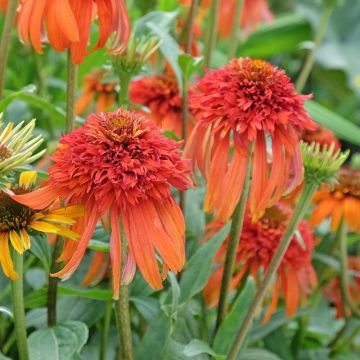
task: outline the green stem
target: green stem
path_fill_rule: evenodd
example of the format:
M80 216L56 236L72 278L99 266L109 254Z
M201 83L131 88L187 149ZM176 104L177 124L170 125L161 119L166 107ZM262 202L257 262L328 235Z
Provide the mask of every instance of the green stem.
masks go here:
M233 213L229 241L227 247L223 273L221 285L219 302L217 312L217 317L215 331L218 330L226 314L227 299L231 280L234 269L234 265L238 246L243 226L243 222L246 209L246 205L249 192L251 177L251 170L252 166L251 155L247 159L247 168L243 191L239 202ZM251 147L250 154L252 154L252 144Z
M329 1L325 6L323 10L320 18L319 25L316 32L313 46L307 56L303 67L299 75L295 86L297 91L300 93L302 92L305 86L314 64L315 60L316 53L323 39L325 34L333 11L335 6L335 1Z
M111 322L112 308L112 302L110 301L106 303L104 320L103 329L101 335L100 350L100 354L99 359L101 360L105 360L107 351L109 334Z
M212 2L210 10L210 15L208 27L206 40L205 55L205 67L208 68L211 66L211 62L213 53L215 47L216 39L218 24L219 2L219 0L212 0Z
M66 124L65 129L66 133L71 132L75 128L76 110L76 94L77 90L78 70L78 66L73 63L71 56L71 52L72 51L68 50L67 59L67 93L66 116Z
M230 60L235 57L238 43L238 36L239 24L241 20L244 4L244 0L237 0L236 3L235 14L233 26L231 35L230 40L229 51L228 55Z
M119 101L119 105L123 107L123 108L127 108L129 104L129 88L132 76L131 75L131 74L126 73L122 73L119 77L120 84Z
M48 299L47 306L48 322L48 326L51 327L55 326L57 322L57 292L59 279L49 276L48 279ZM57 261L63 249L63 239L59 236L57 236L52 257L52 263L50 271L51 273L55 273L60 270L61 266Z
M12 254L14 265L15 270L19 275L19 279L15 281L12 281L12 295L13 309L15 328L16 338L17 342L18 354L20 360L29 360L28 350L26 329L25 318L24 301L23 284L23 255L21 255L12 248Z
M348 265L347 244L347 227L343 219L342 219L339 226L337 233L337 237L339 248L340 273L341 292L343 305L344 317L347 318L347 304L351 311L356 317L360 317L360 310L354 302L349 291Z
M191 54L192 43L193 37L193 26L195 21L197 9L199 4L199 0L192 0L192 1L189 14L186 25L186 32L185 47L185 51L187 54Z
M5 81L5 72L8 59L10 43L11 41L11 34L12 28L15 23L16 11L18 4L18 0L9 0L6 13L4 26L0 42L0 100L3 96Z
M120 285L120 293L119 300L114 301L115 309L115 314L117 329L122 348L123 360L133 360L132 339L130 317L129 301L128 290L128 285Z
M256 293L253 301L243 322L239 332L233 343L229 354L227 358L229 360L235 360L239 352L254 318L258 307L262 302L264 297L279 266L290 244L294 234L298 226L310 204L312 198L318 186L316 184L306 183L292 217L281 239L278 247L274 255L264 278L261 282Z

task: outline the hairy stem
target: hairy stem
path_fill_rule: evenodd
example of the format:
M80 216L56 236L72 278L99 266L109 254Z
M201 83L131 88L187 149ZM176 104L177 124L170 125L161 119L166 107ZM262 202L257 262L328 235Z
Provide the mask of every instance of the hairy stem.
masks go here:
M24 301L23 284L23 255L21 255L12 248L12 254L14 265L14 269L19 275L19 279L11 282L12 288L12 297L13 309L15 328L16 338L18 351L18 355L20 360L29 360L28 350L26 329L25 318Z
M211 66L212 57L216 42L216 38L218 25L219 1L219 0L212 0L212 4L211 4L209 21L206 39L205 54L205 67L208 68Z
M229 241L227 247L223 273L221 285L219 302L217 312L217 317L215 331L217 331L221 324L226 314L227 299L232 275L233 274L237 248L239 243L242 230L247 200L249 192L251 177L251 170L252 166L251 157L251 153L247 161L247 168L243 191L239 202L233 213Z
M315 184L311 184L305 183L305 185L298 203L295 209L292 217L281 239L278 247L274 255L264 278L259 285L253 301L243 322L239 332L233 343L229 354L227 358L229 360L234 360L236 359L250 327L259 305L261 304L268 288L271 283L272 279L281 263L296 230L305 213L318 186Z
M16 11L18 4L18 0L9 0L7 7L7 11L6 13L4 26L0 42L0 100L3 96L5 81L5 72L8 59L10 43L11 41L11 34L12 28L15 23Z
M335 2L329 1L325 6L322 12L320 19L319 25L316 32L313 46L306 58L305 62L296 82L296 90L300 93L303 91L305 86L314 64L317 51L323 39L325 34L333 11L335 6Z
M76 96L77 88L78 70L78 66L73 63L71 56L71 52L72 51L68 50L67 61L67 93L66 116L66 124L65 129L66 133L70 132L74 129L75 125L76 113Z
M236 3L235 14L233 26L231 35L228 56L229 54L229 60L231 60L236 54L237 47L238 43L239 29L239 24L242 17L243 8L244 4L244 0L237 0Z

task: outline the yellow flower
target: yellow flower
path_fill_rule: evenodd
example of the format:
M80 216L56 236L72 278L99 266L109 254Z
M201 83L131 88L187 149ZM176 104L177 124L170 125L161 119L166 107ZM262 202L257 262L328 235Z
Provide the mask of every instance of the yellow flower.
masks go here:
M18 279L18 274L14 270L13 263L10 254L10 250L9 241L16 252L21 254L30 248L30 238L28 231L33 230L45 233L55 234L76 240L80 236L69 228L76 223L75 219L82 216L83 210L81 206L70 206L66 208L57 208L54 206L40 210L35 210L19 203L13 199L12 194L18 195L27 193L33 190L37 175L36 171L25 171L20 174L18 186L10 188L8 192L0 191L0 263L5 275L14 280Z

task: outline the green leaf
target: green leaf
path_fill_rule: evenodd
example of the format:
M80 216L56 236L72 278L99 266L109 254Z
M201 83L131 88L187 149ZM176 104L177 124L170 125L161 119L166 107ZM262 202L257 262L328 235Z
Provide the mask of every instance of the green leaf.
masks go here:
M96 240L90 240L89 244L88 245L88 249L95 251L107 252L108 254L110 251L110 244L108 243Z
M182 301L184 302L200 292L205 286L211 274L213 260L220 246L225 239L229 231L230 224L228 224L223 228L196 251L194 255L191 257L182 274L180 285L182 294Z
M135 306L141 315L145 318L148 323L150 323L155 320L157 315L158 315L160 308L159 302L155 299L148 297L130 297L130 299L131 303Z
M360 128L334 112L319 104L314 101L308 101L305 103L305 107L311 117L318 123L333 131L338 138L348 141L356 145L360 145Z
M68 321L64 323L56 325L55 327L38 330L31 334L28 340L30 359L33 360L46 360L50 359L59 360L72 360L79 356L82 348L86 343L88 336L88 329L86 325L77 321Z
M229 352L231 345L240 329L240 328L250 306L255 294L255 283L253 278L249 277L244 288L232 307L230 313L226 317L220 327L215 337L213 347L216 352L225 355Z
M250 349L250 348L246 350L239 356L238 360L283 360L276 355L266 350L262 349L255 349L257 348Z
M264 25L250 35L246 41L239 47L238 56L244 56L264 58L279 54L280 53L288 53L293 52L299 49L299 44L305 41L312 40L312 36L311 27L304 17L293 14L285 14L287 15L278 16L272 23Z
M64 110L54 105L49 101L45 100L38 96L33 93L34 87L28 87L20 91L8 93L8 94L4 99L0 101L0 112L4 112L8 106L15 100L21 100L29 104L47 112L54 118L54 120L60 123L65 123L66 114Z
M13 359L9 359L11 358L4 356L0 351L0 360L11 360Z
M191 358L198 355L202 354L206 354L210 355L217 360L225 359L225 357L218 354L206 343L200 340L196 339L195 339L190 342L190 343L186 345L183 352L186 356Z
M44 266L46 270L46 272L50 272L51 257L51 253L49 243L45 236L41 234L36 234L38 235L31 236L31 243L30 252L41 261Z
M59 286L58 289L58 294L60 295L77 296L82 298L95 300L108 301L112 299L112 291L110 290L106 290L94 288L82 288L78 287L78 288L73 287Z
M194 57L188 54L181 54L180 56L179 54L178 62L181 69L183 73L184 81L187 82L190 80L191 76L201 69L204 65L204 61L203 57Z

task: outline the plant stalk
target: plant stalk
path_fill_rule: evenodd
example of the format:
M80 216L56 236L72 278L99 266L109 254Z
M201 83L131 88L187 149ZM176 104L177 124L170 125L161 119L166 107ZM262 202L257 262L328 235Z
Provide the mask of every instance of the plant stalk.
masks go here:
M243 322L239 332L235 340L232 345L230 352L227 358L229 360L234 360L236 359L250 327L258 307L262 302L265 294L268 289L273 277L281 263L296 230L305 213L318 186L318 185L310 183L306 183L292 217L281 239L278 247L274 255L264 278L261 282L255 295L255 297L249 309L246 317Z
M296 90L300 93L303 91L314 64L317 51L323 39L327 29L333 11L335 6L335 1L329 1L325 6L321 14L319 25L316 32L312 49L309 52L307 56L304 64L296 82L295 86Z
M106 303L104 321L101 337L100 348L100 357L99 355L100 360L106 360L106 355L107 351L109 334L111 322L112 308L112 303L113 302L109 301Z
M229 50L228 55L230 60L235 57L238 43L239 28L239 24L241 20L243 11L244 4L244 0L237 0L236 3L235 14L233 26L231 35L230 39Z
M69 133L75 128L76 110L76 94L77 90L78 70L78 66L73 63L71 56L71 52L72 51L68 50L67 59L67 95L66 114L66 118L65 133Z
M208 30L206 39L205 56L205 68L210 68L211 66L212 57L216 42L217 33L218 25L219 1L219 0L212 0L212 5L211 3L209 22L208 26Z
M5 72L7 64L8 58L11 39L11 34L12 28L15 23L16 12L18 4L18 0L9 0L6 13L5 20L0 42L0 100L3 96L5 81Z
M116 324L120 342L121 342L122 348L123 360L133 360L132 340L130 314L129 304L128 287L127 285L120 285L120 295L118 300L114 301L115 308L115 312Z
M119 99L119 105L124 108L127 108L129 104L129 88L132 76L131 75L131 74L126 73L122 73L119 77L120 86Z
M217 312L217 316L215 332L218 330L226 314L227 299L232 275L234 270L234 264L242 230L248 196L250 187L252 163L251 159L252 155L252 144L251 146L250 155L247 161L247 167L243 190L240 200L232 216L232 221L229 240L227 248L221 285L219 301Z
M27 339L25 319L24 301L23 284L23 255L21 255L16 251L12 248L12 256L14 264L14 269L19 275L19 279L11 282L12 288L12 297L13 309L15 328L16 338L18 351L18 355L20 360L27 360L29 359Z
M186 25L186 30L185 47L185 51L187 54L191 54L192 45L193 37L193 28L196 16L197 11L199 4L199 0L192 0L189 14Z

